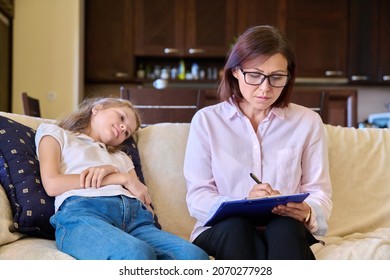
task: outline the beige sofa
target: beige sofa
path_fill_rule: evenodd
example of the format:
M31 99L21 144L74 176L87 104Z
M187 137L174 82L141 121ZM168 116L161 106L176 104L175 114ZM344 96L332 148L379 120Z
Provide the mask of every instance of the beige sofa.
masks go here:
M312 245L317 259L390 259L390 131L386 129L358 129L337 127L326 125L329 146L330 168L333 191L334 208L329 223L329 230L327 236L320 238L325 241L325 245L318 244ZM186 187L182 171L182 167L187 137L189 129L189 124L179 124L165 123L149 126L140 130L136 136L146 183L149 187L159 220L164 229L185 238L189 237L194 221L189 215L185 202ZM24 235L17 232L14 227L10 205L4 190L0 186L0 259L72 259L71 257L57 250L53 241ZM41 121L52 121L1 112L0 115L11 118L35 129Z

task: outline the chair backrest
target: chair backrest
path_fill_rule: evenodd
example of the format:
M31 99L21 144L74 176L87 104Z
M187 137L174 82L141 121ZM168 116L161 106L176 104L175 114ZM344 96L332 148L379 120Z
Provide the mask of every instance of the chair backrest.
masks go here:
M173 88L158 89L152 88L145 88L139 87L129 88L121 87L120 92L120 96L121 98L130 100L134 105L140 115L143 126L164 122L170 122L189 123L196 111L205 106L205 95L204 90L183 88L185 89Z
M291 96L291 102L307 107L317 112L321 117L324 123L328 123L329 99L329 93L325 91L319 90L307 89L301 89L295 90L295 88Z
M30 96L25 92L23 92L22 95L22 97L24 112L25 115L37 117L41 117L39 100Z

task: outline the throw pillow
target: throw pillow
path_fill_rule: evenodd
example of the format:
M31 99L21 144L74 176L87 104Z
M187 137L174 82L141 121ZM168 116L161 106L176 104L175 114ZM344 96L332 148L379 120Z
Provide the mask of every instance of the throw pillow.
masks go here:
M133 137L129 137L128 139L123 142L123 146L122 151L124 152L131 158L135 168L136 173L140 181L145 184L144 178L142 170L140 157L137 145Z
M54 239L54 230L49 221L50 217L54 214L54 198L47 195L41 183L39 164L36 154L35 141L35 130L29 127L8 118L0 116L0 182L6 192L12 208L13 218L15 227L19 232L31 235L50 239Z

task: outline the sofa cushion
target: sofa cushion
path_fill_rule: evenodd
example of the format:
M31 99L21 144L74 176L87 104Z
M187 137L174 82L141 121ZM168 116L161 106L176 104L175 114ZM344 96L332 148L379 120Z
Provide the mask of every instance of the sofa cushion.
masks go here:
M324 246L319 243L314 244L311 248L317 260L359 260L390 260L390 228L379 228L372 231L365 233L358 232L342 237L337 236L324 238L324 241L326 245Z
M341 127L326 125L326 129L328 141L330 172L333 196L332 194L333 208L329 222L329 228L327 236L345 236L357 233L367 233L373 231L378 228L390 228L390 217L389 219L390 207L390 133L390 129L361 129Z
M122 151L123 151L132 159L135 169L137 175L140 181L145 184L145 181L142 169L141 161L139 151L136 143L134 137L130 137L123 143L123 147ZM158 220L158 216L155 214L154 218L155 220L156 226L161 229L161 226ZM152 203L151 207L154 209L154 205Z
M49 219L54 212L54 198L47 195L41 183L39 164L35 151L35 130L22 124L8 118L0 116L0 181L7 194L12 209L14 224L15 228L20 232L47 238L53 239L54 235L54 228L49 224Z
M4 245L12 242L17 240L24 236L24 235L16 231L16 230L13 224L13 218L11 209L10 204L4 189L0 186L0 248Z
M188 239L194 225L195 221L189 214L186 202L186 184L183 172L183 167L184 157L190 124L176 123L159 123L140 129L137 133L137 143L139 150L142 163L142 168L145 178L146 184L149 188L152 200L155 207L155 212L158 216L162 229L182 237Z

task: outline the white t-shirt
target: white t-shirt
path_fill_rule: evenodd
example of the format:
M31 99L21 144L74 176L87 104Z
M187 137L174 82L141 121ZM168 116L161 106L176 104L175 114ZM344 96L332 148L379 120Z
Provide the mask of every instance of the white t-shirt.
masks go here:
M88 167L104 165L111 165L115 167L122 173L127 173L134 168L133 163L128 155L123 152L109 153L106 148L106 144L96 142L90 137L84 134L78 134L67 131L54 124L43 123L37 128L35 140L38 156L38 147L42 137L49 135L53 137L59 142L61 149L61 174L79 174ZM131 197L135 197L121 185L107 185L97 189L93 188L81 189L76 189L65 192L55 198L55 211L57 211L65 199L71 196L82 196L87 197L125 195Z

